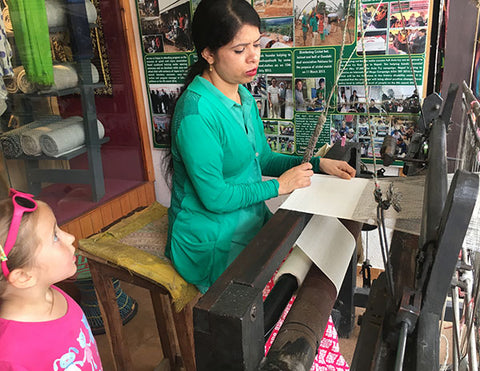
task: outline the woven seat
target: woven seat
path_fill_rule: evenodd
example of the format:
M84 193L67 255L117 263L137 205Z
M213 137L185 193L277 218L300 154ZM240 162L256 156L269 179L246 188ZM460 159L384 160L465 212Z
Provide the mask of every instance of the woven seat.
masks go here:
M150 291L163 352L170 364L170 369L174 370L182 366L187 370L195 370L193 336L192 301L198 294L196 287L186 282L176 271L169 260L164 255L164 247L166 242L168 226L167 208L155 203L150 206L122 220L103 232L79 241L79 253L88 259L88 263L104 320L107 335L111 344L117 370L130 370L134 369L123 335L122 321L116 304L112 278L116 278L146 288ZM176 346L177 341L179 346L179 352Z

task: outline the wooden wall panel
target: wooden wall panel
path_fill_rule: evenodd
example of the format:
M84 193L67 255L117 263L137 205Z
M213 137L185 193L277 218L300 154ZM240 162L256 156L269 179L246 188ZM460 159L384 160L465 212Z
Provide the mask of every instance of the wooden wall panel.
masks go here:
M74 235L76 239L75 246L77 246L78 240L89 237L91 235L97 233L103 228L116 220L121 218L133 210L140 207L149 205L155 202L155 192L153 182L147 182L135 188L120 196L102 205L96 209L82 215L73 220L66 223L61 226L62 229Z

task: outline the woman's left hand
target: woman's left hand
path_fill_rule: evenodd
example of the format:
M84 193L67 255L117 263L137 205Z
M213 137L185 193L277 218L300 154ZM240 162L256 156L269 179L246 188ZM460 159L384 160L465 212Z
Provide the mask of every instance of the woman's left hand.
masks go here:
M344 161L336 160L325 158L321 158L319 166L322 171L328 174L336 176L343 179L349 179L355 177L356 171L353 167L351 167L348 163Z

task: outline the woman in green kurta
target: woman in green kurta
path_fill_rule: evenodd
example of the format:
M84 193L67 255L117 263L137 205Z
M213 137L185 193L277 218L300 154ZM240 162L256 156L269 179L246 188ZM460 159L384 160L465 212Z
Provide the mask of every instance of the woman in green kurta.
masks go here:
M173 166L171 205L169 211L169 235L166 251L178 272L188 281L196 285L202 293L215 281L262 227L271 215L264 201L309 185L313 169L347 178L354 176L355 171L346 162L315 158L309 163L301 164L301 157L283 155L272 152L266 140L255 100L242 84L252 81L257 71L260 55L260 18L247 1L229 0L203 0L198 6L192 23L192 34L198 55L198 60L190 69L186 79L186 86L177 103L171 125L172 144L171 151ZM270 180L262 180L262 175L278 177Z

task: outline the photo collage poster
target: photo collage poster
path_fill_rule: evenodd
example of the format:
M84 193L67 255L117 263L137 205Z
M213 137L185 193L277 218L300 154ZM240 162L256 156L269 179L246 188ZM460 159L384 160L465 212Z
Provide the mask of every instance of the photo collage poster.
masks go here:
M397 155L401 157L405 155L418 118L426 78L431 9L431 0L398 1L350 0L252 0L251 3L261 17L261 60L257 75L247 87L256 100L268 143L275 152L302 155L321 114L326 114L327 119L317 143L317 148L340 140L360 142L362 157L378 156L385 135L393 135L397 140ZM186 71L197 58L190 34L193 15L200 0L137 0L137 12L143 46L142 48L154 136L154 148L168 147L168 127L175 101L180 93ZM372 119L367 119L367 105Z

